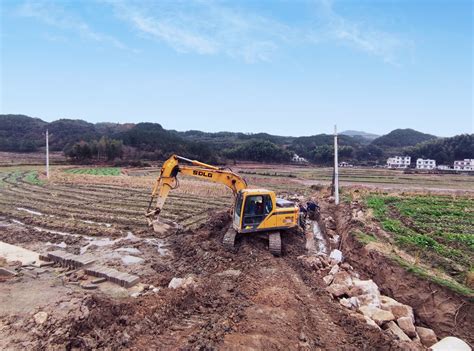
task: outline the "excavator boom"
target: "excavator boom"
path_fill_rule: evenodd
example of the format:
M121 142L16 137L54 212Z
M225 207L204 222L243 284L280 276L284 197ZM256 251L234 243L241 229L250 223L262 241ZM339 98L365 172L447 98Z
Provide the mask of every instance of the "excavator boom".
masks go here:
M156 181L153 189L146 216L150 225L157 220L167 198L170 190L175 189L178 185L177 177L178 173L199 178L213 182L223 184L233 191L234 196L240 191L247 188L247 183L243 178L228 169L223 169L194 160L175 155L173 155L163 164L160 175ZM156 206L152 209L153 203L156 199Z

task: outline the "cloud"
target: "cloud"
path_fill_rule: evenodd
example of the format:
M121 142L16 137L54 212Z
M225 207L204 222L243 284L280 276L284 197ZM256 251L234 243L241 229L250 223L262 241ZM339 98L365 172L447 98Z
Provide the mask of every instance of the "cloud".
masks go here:
M312 4L315 9L315 17L311 23L287 25L285 21L258 14L229 3L209 0L199 0L150 2L127 0L102 0L102 2L109 4L118 18L132 26L138 32L168 45L179 52L206 55L224 54L251 63L271 60L278 50L292 48L299 45L316 45L322 42L340 42L374 56L380 57L387 63L396 64L398 53L406 48L407 43L395 35L368 27L343 17L334 10L333 2L329 0L313 0Z
M360 22L352 21L337 13L334 8L334 2L331 0L316 0L315 4L318 10L318 18L324 25L324 32L323 36L328 40L334 40L348 45L372 55L380 57L387 63L399 66L398 59L401 53L414 45L411 41L401 39L395 34L373 28ZM317 35L317 41L321 41L321 34Z
M94 31L87 23L77 16L75 16L55 3L46 1L27 1L19 7L18 14L21 16L35 19L51 26L77 33L82 37L96 42L108 44L120 49L126 50L129 48L119 40L112 36Z
M210 55L223 54L241 59L250 63L270 60L273 54L288 37L293 30L284 24L256 14L242 11L213 1L190 1L156 2L150 3L126 1L103 0L111 5L117 17L130 25L139 32L167 44L179 52L188 53L192 52L204 55Z
M193 53L201 55L225 55L248 63L267 62L272 61L276 55L302 47L316 46L323 42L339 43L382 59L386 63L398 65L400 57L412 44L396 35L367 25L368 19L360 23L338 13L332 0L307 0L314 10L312 14L305 13L301 2L294 5L297 13L297 5L301 6L300 20L289 22L285 15L279 18L253 10L246 6L233 2L206 0L96 0L94 5L105 5L105 9L99 6L99 11L111 9L115 18L126 24L139 35L165 44L181 53ZM33 18L52 26L78 33L81 37L118 48L128 50L127 46L113 36L95 31L81 18L62 7L58 6L59 2L42 1L27 1L20 9L21 16Z

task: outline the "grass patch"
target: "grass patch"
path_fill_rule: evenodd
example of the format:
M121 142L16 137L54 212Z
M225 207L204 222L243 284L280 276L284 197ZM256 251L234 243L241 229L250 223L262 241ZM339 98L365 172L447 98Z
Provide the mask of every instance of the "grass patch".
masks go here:
M378 196L369 196L366 200L367 206L372 209L373 209L374 217L379 220L381 220L385 219L388 211L387 204L386 206L384 198Z
M368 234L358 230L353 233L357 240L365 245L366 245L372 242L376 242L377 240L377 238L371 234Z
M33 171L29 172L25 175L24 180L28 183L35 185L43 185L44 183L43 181L38 178L38 172L36 171Z
M99 167L95 168L79 168L69 169L65 171L66 173L77 174L95 175L104 176L119 176L121 173L121 168L115 167Z
M455 281L439 277L435 275L430 271L426 270L419 266L410 263L406 261L400 257L396 255L392 255L391 258L401 266L407 270L407 271L427 280L431 281L439 285L444 286L458 293L466 296L473 297L474 295L474 290L471 289Z

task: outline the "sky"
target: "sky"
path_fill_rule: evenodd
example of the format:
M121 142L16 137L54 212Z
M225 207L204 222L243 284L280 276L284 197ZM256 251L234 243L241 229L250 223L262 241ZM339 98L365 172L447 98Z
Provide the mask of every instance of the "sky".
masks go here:
M23 114L51 121L61 118L83 119L92 122L158 122L166 129L185 130L259 132L297 136L332 132L335 123L340 131L349 129L384 134L396 128L411 128L442 137L474 132L473 99L473 2L469 0L265 0L225 1L203 0L116 0L42 1L2 0L0 19L0 113Z

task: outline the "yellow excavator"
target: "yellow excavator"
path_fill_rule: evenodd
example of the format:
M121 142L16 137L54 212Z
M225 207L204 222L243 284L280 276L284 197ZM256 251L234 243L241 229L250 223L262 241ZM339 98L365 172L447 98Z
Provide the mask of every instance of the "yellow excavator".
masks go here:
M177 177L179 173L212 182L223 184L232 190L234 197L234 204L232 210L232 224L224 236L223 243L225 248L232 250L238 233L242 234L261 233L269 237L269 251L276 256L281 256L281 240L280 231L298 227L300 213L298 205L290 201L276 197L275 192L264 189L249 189L245 180L240 176L229 169L217 167L183 157L173 155L163 163L160 175L157 179L153 189L146 216L148 220L148 224L156 230L161 224L159 217L167 197L170 191L177 188L178 184ZM157 204L152 208L154 202Z

